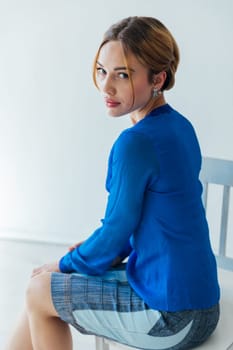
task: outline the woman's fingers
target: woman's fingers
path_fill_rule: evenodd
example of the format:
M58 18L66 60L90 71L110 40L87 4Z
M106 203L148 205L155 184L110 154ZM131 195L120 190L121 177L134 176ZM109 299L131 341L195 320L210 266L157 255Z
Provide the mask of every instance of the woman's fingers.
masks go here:
M82 241L80 242L79 242L69 247L68 249L70 252L77 248L78 247L84 242Z
M44 272L60 272L59 266L58 262L54 262L52 263L43 265L34 269L33 269L31 277L35 277L35 276Z

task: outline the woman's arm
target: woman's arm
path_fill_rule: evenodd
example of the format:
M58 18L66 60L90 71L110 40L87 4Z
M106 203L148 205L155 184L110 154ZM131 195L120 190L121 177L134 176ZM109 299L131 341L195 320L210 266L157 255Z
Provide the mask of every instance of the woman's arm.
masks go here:
M140 222L143 206L145 191L152 178L156 178L158 171L158 167L150 141L144 135L133 132L129 129L120 135L113 148L109 172L110 173L108 186L109 192L105 216L100 227L82 244L64 256L59 263L59 267L62 272L70 272L75 271L90 274L102 274L115 260L125 248L128 244L130 236L135 232Z

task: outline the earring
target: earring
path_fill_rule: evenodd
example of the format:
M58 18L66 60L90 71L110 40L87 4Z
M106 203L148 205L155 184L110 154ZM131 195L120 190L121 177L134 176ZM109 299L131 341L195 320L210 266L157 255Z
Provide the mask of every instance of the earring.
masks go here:
M154 88L152 92L152 97L154 98L159 97L157 96L161 93L160 90L159 90L155 88Z

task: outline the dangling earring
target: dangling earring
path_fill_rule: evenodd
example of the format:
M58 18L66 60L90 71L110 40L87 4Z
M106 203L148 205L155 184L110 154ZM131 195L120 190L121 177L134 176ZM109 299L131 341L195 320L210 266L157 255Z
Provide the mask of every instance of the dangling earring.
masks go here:
M152 92L152 97L154 98L159 97L157 96L161 93L160 90L159 90L156 88L154 88Z

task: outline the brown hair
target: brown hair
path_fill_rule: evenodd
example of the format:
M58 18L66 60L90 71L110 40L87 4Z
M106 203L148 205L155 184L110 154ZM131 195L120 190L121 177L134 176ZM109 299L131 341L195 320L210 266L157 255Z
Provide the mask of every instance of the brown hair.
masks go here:
M121 42L124 54L127 62L127 52L130 51L135 55L139 62L149 69L149 74L148 79L151 84L153 80L153 75L165 71L167 75L163 86L161 90L168 90L172 88L175 82L175 74L179 61L179 50L176 42L169 30L157 19L150 17L139 17L135 16L126 18L112 25L106 32L98 50L94 62L93 77L95 85L98 87L96 80L96 65L99 53L104 44L110 41L117 41Z

